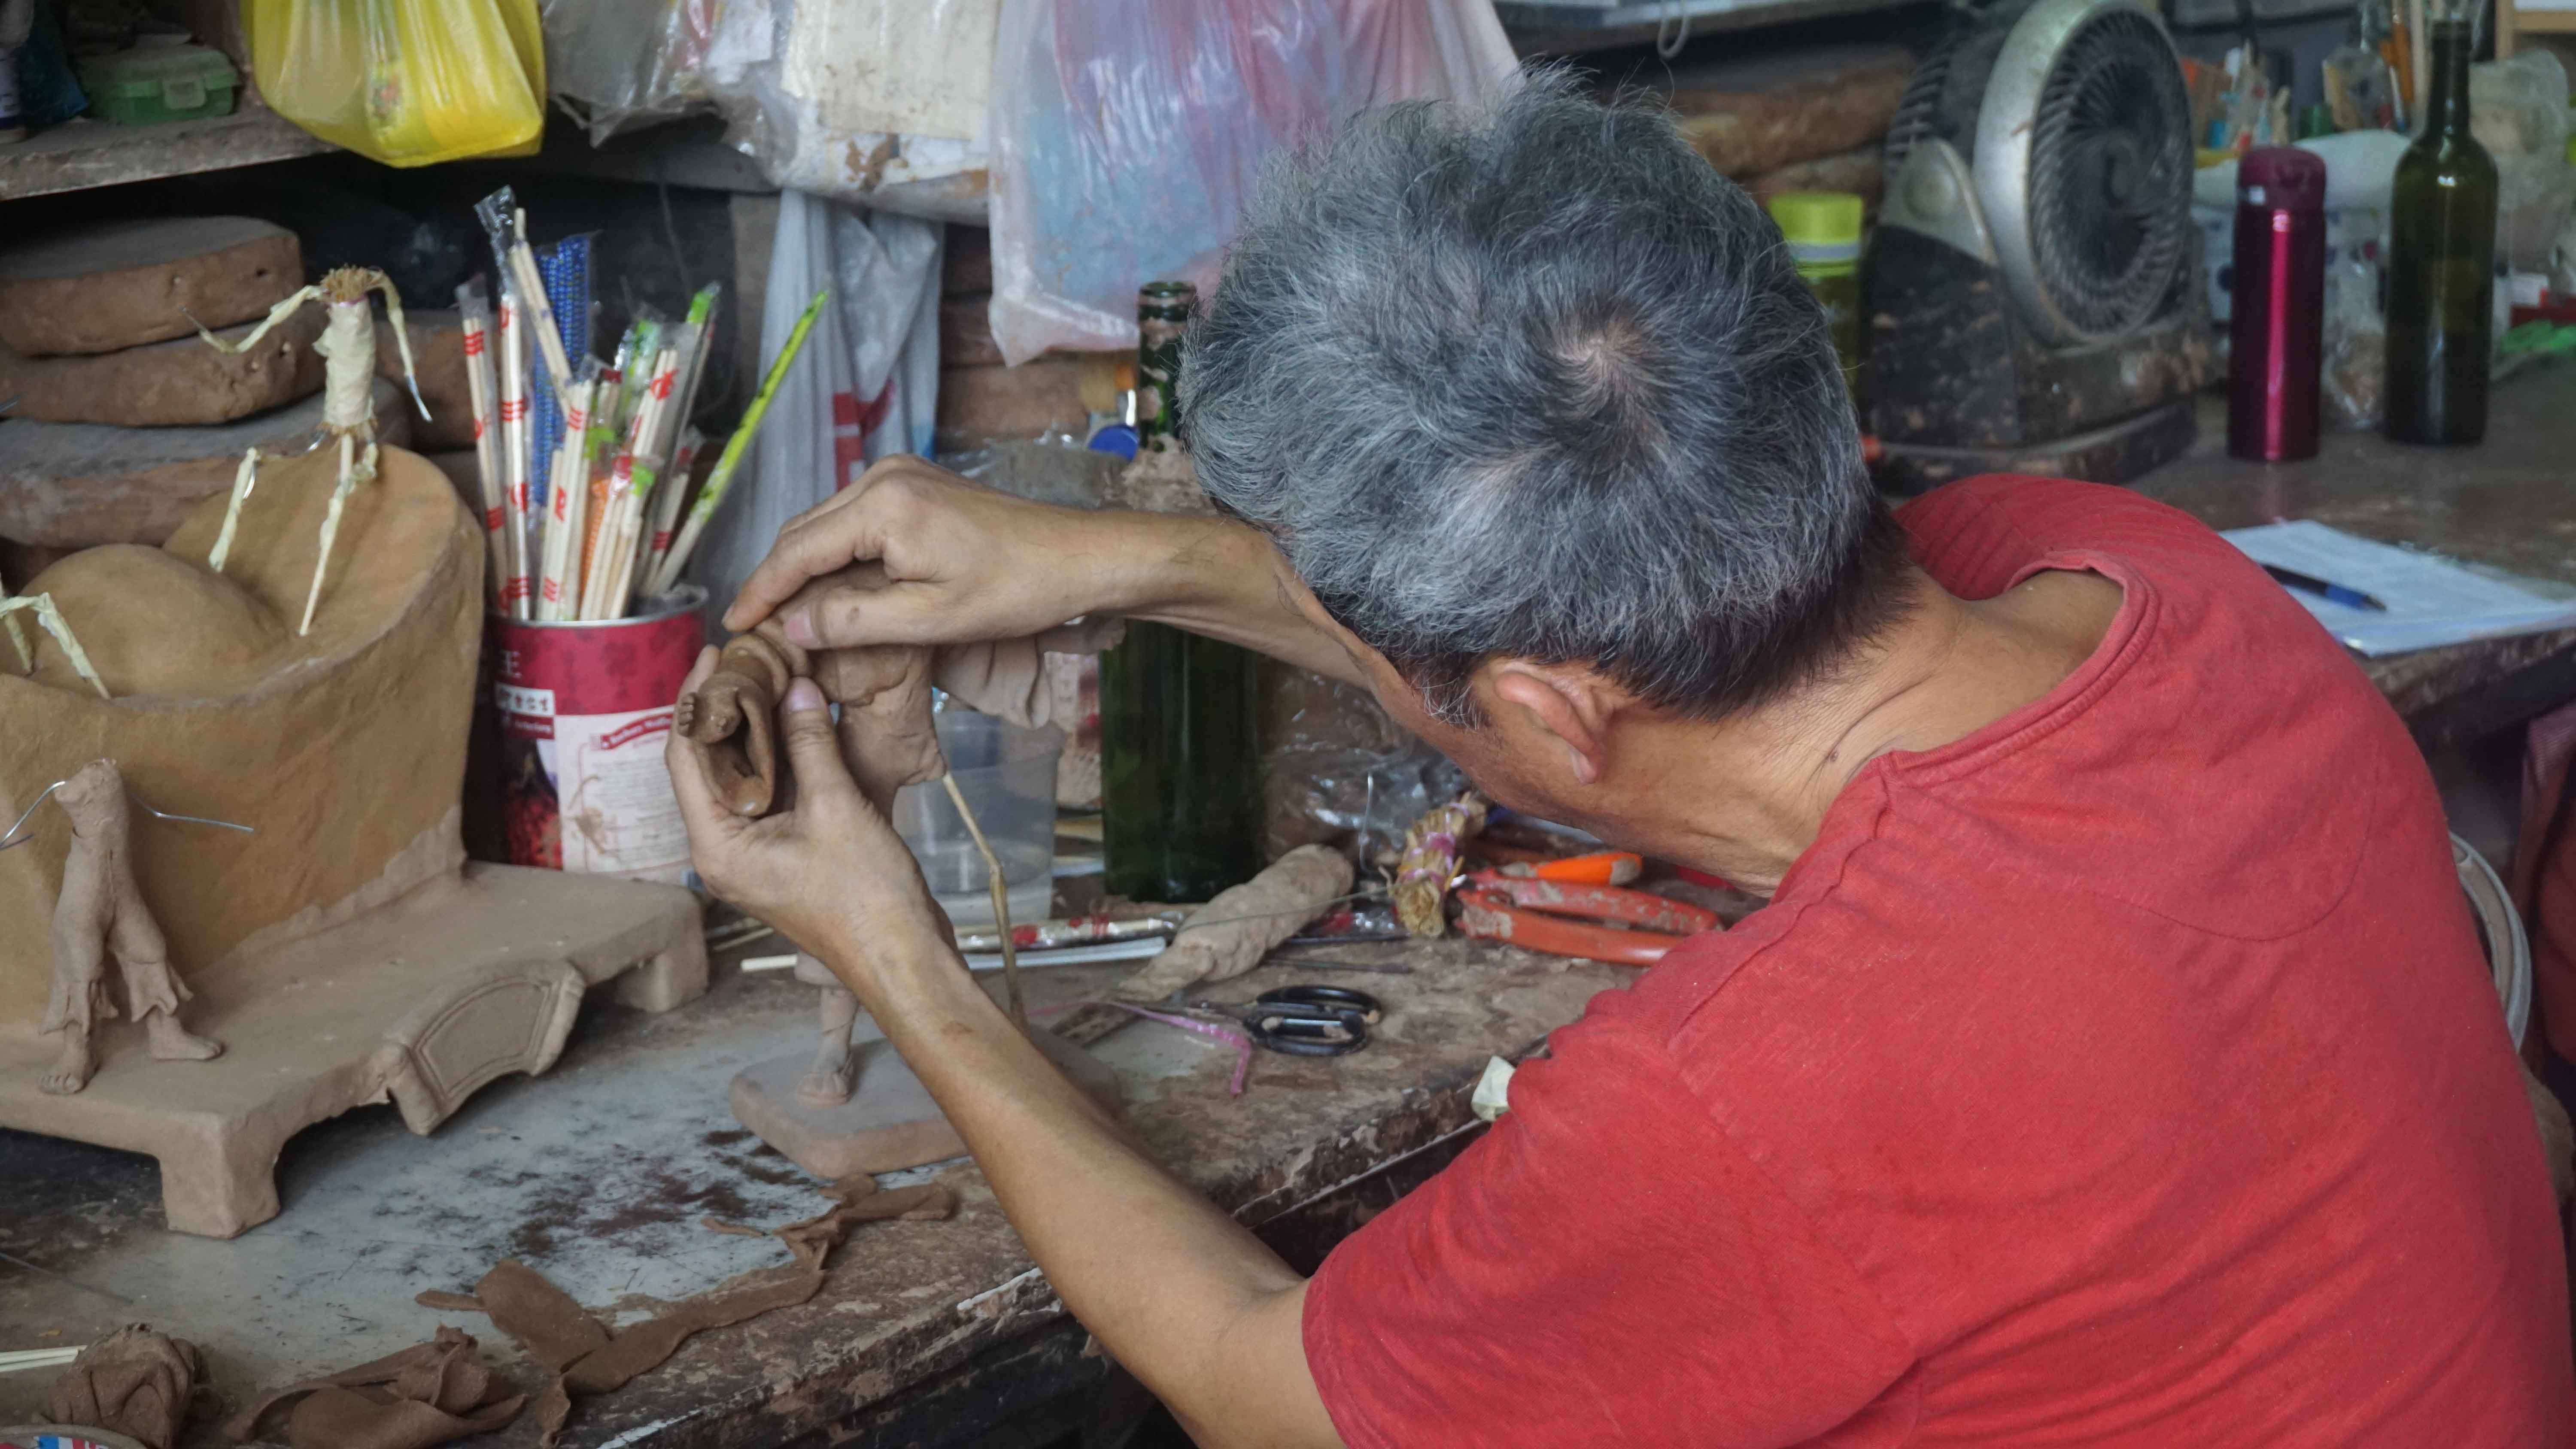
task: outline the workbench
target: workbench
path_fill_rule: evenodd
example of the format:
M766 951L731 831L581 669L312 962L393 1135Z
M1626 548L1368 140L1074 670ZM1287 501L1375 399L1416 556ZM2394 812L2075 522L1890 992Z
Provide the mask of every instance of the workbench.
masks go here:
M2495 384L2486 441L2470 448L2428 448L2390 443L2375 433L2326 433L2319 457L2295 463L2256 466L2225 455L2226 401L2211 395L2200 400L2198 441L2188 455L2138 481L2137 492L2175 505L2222 529L2307 517L2364 537L2418 546L2548 582L2576 585L2576 365L2543 362ZM2576 697L2576 630L2562 630L2362 661L2428 753L2477 740Z
M0 1261L0 1348L78 1341L139 1319L207 1346L226 1398L391 1352L450 1322L476 1334L502 1374L533 1386L536 1368L477 1316L416 1307L420 1289L465 1290L498 1259L516 1255L618 1322L786 1259L775 1243L709 1231L705 1217L775 1226L826 1206L806 1176L741 1130L726 1107L725 1083L748 1062L812 1047L815 994L779 973L745 974L721 955L706 999L661 1017L594 1000L553 1072L490 1086L429 1138L410 1137L390 1108L365 1109L305 1131L279 1165L284 1215L229 1243L164 1232L152 1162L88 1146L0 1132L0 1251L42 1270ZM959 1194L952 1221L865 1224L833 1253L827 1285L813 1302L692 1338L668 1363L609 1396L577 1402L566 1445L687 1449L695 1446L1041 1444L1074 1424L1113 1371L1052 1297L969 1162L889 1178L938 1177ZM1207 994L1239 1001L1291 980L1327 980L1379 994L1390 1013L1367 1050L1341 1059L1257 1055L1244 1096L1229 1099L1230 1047L1150 1023L1127 1027L1096 1049L1123 1076L1127 1122L1148 1150L1308 1270L1334 1242L1450 1159L1478 1130L1467 1097L1489 1056L1522 1056L1631 971L1455 940L1337 949L1335 958L1404 969L1401 974L1271 965ZM2200 447L2137 486L2221 527L2297 516L2576 584L2576 489L2561 458L2576 409L2576 366L2559 366L2499 386L2490 441L2477 450L2405 450L2368 435L2334 435L2317 461L2262 469L2225 458L2223 413L2205 409ZM2576 695L2576 630L2373 661L2366 666L2428 748L2484 735ZM1031 972L1038 1007L1100 992L1124 966ZM31 1407L47 1374L0 1377L0 1423ZM524 1420L488 1442L533 1444Z
M481 1338L487 1362L533 1388L539 1370L478 1316L416 1307L422 1289L467 1290L497 1260L517 1256L620 1325L670 1301L788 1261L777 1243L710 1231L703 1218L776 1226L828 1208L812 1179L739 1128L727 1106L726 1083L750 1062L814 1047L816 993L780 972L742 973L736 950L718 957L707 998L655 1017L594 997L552 1072L490 1085L428 1138L411 1137L391 1108L365 1108L300 1133L278 1166L283 1215L229 1242L164 1231L152 1161L87 1145L0 1131L0 1251L47 1271L0 1262L0 1347L79 1343L136 1320L204 1345L226 1400L400 1349L451 1323ZM1127 1124L1146 1148L1309 1270L1331 1244L1453 1156L1477 1127L1467 1099L1489 1056L1520 1057L1632 971L1475 942L1336 947L1332 958L1407 969L1401 974L1270 965L1204 994L1239 1001L1290 981L1325 980L1375 993L1388 1011L1364 1052L1332 1059L1257 1053L1242 1097L1226 1094L1237 1053L1225 1043L1140 1021L1095 1048L1124 1081ZM952 1220L863 1224L831 1256L828 1283L812 1302L694 1337L667 1363L611 1395L577 1401L566 1446L763 1446L808 1442L893 1445L971 1443L1015 1415L1070 1415L1069 1400L1110 1373L1055 1301L970 1163L882 1178L889 1185L935 1176L960 1198ZM1101 992L1130 965L1029 971L1032 1009ZM0 1376L0 1425L34 1417L48 1372ZM529 1446L535 1430L526 1418L484 1442Z

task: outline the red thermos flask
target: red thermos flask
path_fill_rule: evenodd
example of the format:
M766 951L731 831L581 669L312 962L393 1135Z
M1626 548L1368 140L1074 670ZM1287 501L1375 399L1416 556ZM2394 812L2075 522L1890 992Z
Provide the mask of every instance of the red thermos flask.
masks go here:
M2234 233L2228 450L2236 458L2274 462L2309 458L2318 452L2327 167L2322 158L2295 146L2253 149L2240 160Z

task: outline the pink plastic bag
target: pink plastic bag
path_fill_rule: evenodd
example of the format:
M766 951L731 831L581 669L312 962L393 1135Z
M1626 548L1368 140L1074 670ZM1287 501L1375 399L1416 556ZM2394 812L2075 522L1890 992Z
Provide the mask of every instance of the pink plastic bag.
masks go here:
M1515 58L1486 0L1004 0L993 65L991 208L995 285L989 320L1007 362L1018 363L1049 349L1117 350L1136 346L1136 290L1143 282L1183 277L1208 290L1250 192L1269 163L1358 109L1402 100L1447 99L1476 104L1515 81Z

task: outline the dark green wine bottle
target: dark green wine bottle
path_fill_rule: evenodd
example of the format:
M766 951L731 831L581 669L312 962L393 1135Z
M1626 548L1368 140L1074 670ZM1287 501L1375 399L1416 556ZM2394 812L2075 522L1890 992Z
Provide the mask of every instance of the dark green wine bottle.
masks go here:
M2466 20L2442 20L2430 26L2432 86L2421 133L2395 168L2386 332L2385 435L2396 441L2429 444L2467 444L2481 441L2486 428L2493 325L2494 247L2498 205L2498 173L2491 156L2472 136L2468 76L2472 35Z
M1165 626L1130 620L1124 641L1101 657L1100 705L1105 886L1110 892L1136 900L1197 903L1252 876L1259 864L1258 660L1248 650Z

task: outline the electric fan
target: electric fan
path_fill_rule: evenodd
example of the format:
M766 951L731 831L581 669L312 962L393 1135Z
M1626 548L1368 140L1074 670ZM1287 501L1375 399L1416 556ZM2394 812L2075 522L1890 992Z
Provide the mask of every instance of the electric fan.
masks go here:
M2184 451L2195 437L2192 395L2210 368L2211 334L2189 207L2194 160L2188 98L2177 57L2154 12L2136 0L2011 0L1966 14L1916 71L1886 140L1887 195L1863 266L1869 345L1864 388L1888 486L1908 492L1984 471L2032 472L2123 482Z

